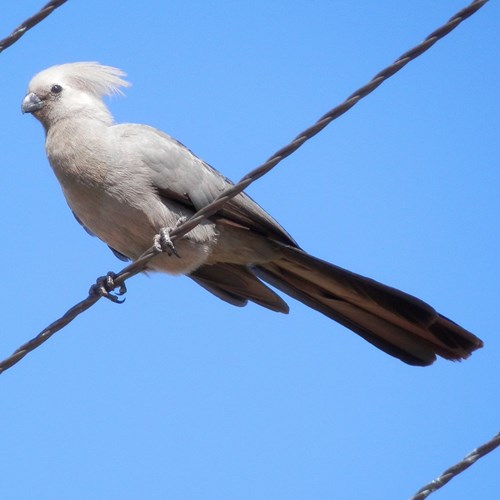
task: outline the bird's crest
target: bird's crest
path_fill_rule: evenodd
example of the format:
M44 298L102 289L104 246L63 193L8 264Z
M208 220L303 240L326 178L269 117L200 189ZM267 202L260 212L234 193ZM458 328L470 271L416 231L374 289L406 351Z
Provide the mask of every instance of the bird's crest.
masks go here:
M127 87L131 84L122 78L127 75L121 70L114 67L102 65L96 62L75 62L54 66L40 73L40 75L51 80L55 83L59 80L66 80L73 86L98 97L101 97L105 95L122 94L120 87Z

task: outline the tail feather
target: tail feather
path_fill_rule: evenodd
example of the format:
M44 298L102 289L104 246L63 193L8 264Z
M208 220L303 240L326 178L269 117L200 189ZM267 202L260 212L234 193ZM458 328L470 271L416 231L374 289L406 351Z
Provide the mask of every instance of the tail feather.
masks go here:
M301 284L291 282L297 282L296 278L284 277L282 272L278 272L260 267L255 269L256 274L262 279L283 292L310 307L318 311L356 333L373 345L390 355L398 358L408 364L418 366L426 366L431 364L435 361L436 357L432 350L423 345L406 331L367 313L362 310L342 301L333 299L327 299L330 303L328 304L303 291ZM384 329L384 336L379 336L374 333L375 329Z
M299 249L283 245L282 258L267 264L257 266L252 269L255 274L273 286L350 329L377 347L409 364L423 366L432 364L437 355L450 360L465 359L475 350L483 346L482 341L466 330L435 311L430 305L410 295L372 280L348 271L311 256Z
M311 256L298 248L278 243L281 249L280 257L274 261L249 268L233 264L220 264L202 266L190 275L193 280L218 297L233 305L244 306L251 301L274 311L288 313L288 305L273 291L264 284L259 278L281 291L334 320L356 333L376 347L410 365L425 366L432 364L438 355L449 360L465 359L475 350L483 346L482 341L457 324L436 312L430 305L415 297Z

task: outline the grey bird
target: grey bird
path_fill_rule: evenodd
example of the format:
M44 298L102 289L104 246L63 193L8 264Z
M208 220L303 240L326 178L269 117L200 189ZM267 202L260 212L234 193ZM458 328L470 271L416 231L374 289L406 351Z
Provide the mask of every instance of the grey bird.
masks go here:
M136 259L151 246L155 236L162 230L175 227L178 222L208 204L231 185L230 181L170 136L150 126L135 124L116 124L103 101L104 96L120 92L120 88L128 85L121 70L93 62L77 62L50 67L34 76L22 104L22 112L33 114L43 125L46 135L46 154L66 199L76 218L88 232L103 240L120 259ZM288 313L288 305L266 283L345 326L378 348L410 365L424 366L432 364L437 355L450 360L464 359L483 345L481 340L416 297L328 263L306 253L278 223L247 195L241 194L226 203L222 209L175 242L176 255L160 254L150 261L148 269L174 274L184 274L219 298L233 305L244 306L250 301L274 311Z

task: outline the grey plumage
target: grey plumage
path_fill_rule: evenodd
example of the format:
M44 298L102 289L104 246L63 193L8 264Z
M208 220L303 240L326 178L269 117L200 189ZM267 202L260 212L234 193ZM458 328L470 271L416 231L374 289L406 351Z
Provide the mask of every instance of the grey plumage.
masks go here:
M48 159L61 185L64 194L77 220L90 232L106 242L119 258L135 259L152 244L154 235L162 228L173 228L180 217L189 216L213 200L230 185L229 181L173 138L149 126L133 124L115 124L101 97L120 92L120 87L128 86L120 70L95 63L71 63L50 68L33 77L23 104L23 111L31 113L44 125ZM162 254L154 258L148 266L153 270L186 275L218 297L233 305L243 306L252 301L274 311L288 313L288 305L265 282L344 325L377 347L409 364L425 366L432 363L438 355L451 360L463 359L482 346L481 340L435 311L431 306L412 296L313 257L304 252L284 229L247 195L240 194L228 202L216 215L205 220L175 244L179 257Z

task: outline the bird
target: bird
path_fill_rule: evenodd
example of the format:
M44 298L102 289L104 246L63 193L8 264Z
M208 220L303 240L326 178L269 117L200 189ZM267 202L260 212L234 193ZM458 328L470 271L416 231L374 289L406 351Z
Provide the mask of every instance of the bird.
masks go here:
M123 93L121 89L129 85L122 70L94 62L72 62L49 67L32 77L22 104L22 112L32 114L44 127L46 154L68 204L76 219L88 232L106 243L116 256L123 260L135 260L152 245L155 236L169 230L211 202L233 183L195 155L180 142L160 130L147 125L115 122L105 102L105 97ZM441 314L425 302L409 294L347 270L309 254L263 209L244 192L231 199L218 211L175 242L175 251L158 254L148 263L148 270L187 276L220 299L235 306L244 307L249 301L276 312L289 313L289 306L273 288L301 302L354 332L377 348L409 365L424 366L432 364L438 357L456 361L464 359L484 344L478 337Z

